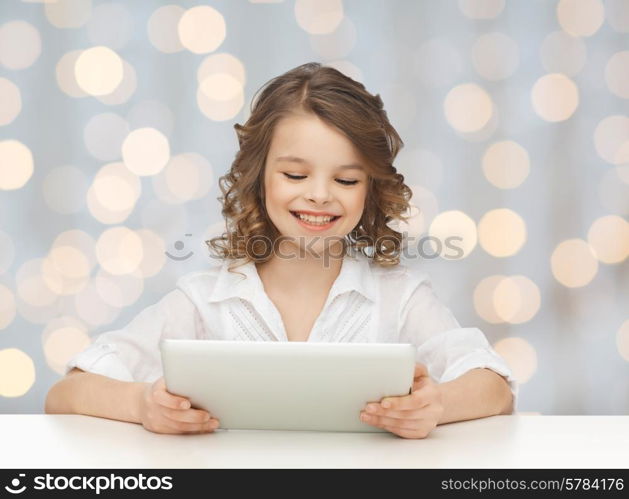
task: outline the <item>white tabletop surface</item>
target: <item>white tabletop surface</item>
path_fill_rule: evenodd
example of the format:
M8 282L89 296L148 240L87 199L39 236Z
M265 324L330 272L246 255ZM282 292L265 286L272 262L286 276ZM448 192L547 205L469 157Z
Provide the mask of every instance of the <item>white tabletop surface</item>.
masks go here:
M408 440L386 433L343 433L224 430L202 435L168 435L149 432L140 425L78 415L14 415L0 415L0 468L625 468L629 468L629 416L551 416L529 415L499 416L439 426L425 440Z

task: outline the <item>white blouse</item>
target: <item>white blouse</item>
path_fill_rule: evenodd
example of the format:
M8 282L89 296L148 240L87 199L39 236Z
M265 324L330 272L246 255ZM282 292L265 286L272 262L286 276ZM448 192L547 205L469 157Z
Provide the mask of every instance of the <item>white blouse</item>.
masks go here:
M505 377L514 396L514 409L518 386L508 365L492 348L479 328L461 327L448 308L439 301L426 274L417 272L402 264L386 268L379 266L366 256L357 253L345 256L339 274L333 284L323 308L310 333L309 342L388 342L411 343L417 347L416 362L427 366L431 378L440 383L453 380L473 368L488 368ZM66 373L74 367L120 380L152 382L163 375L159 346L160 338L261 341L288 341L280 313L266 293L254 263L250 262L234 269L234 273L228 271L229 259L206 270L189 273L179 279L176 288L155 304L145 308L125 328L101 333L90 346L70 359L66 366Z

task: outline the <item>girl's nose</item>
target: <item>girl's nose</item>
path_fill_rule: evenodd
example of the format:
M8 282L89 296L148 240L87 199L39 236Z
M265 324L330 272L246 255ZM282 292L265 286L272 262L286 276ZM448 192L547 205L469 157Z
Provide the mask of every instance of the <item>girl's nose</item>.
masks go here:
M331 193L325 182L312 182L308 187L306 198L314 203L321 204L331 201Z

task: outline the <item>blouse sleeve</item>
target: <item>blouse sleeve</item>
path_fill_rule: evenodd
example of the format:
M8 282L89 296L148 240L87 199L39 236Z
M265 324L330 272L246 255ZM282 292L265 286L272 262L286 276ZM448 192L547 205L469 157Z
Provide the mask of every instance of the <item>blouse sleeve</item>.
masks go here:
M418 277L414 276L407 297L403 302L400 319L401 329L400 340L417 346L416 362L426 365L432 378L441 383L454 380L473 368L488 368L505 378L508 383L514 398L513 409L515 413L518 391L518 384L506 362L493 349L480 329L473 327L461 327L451 312L437 297L427 276L424 274Z
M194 339L202 326L198 310L182 290L176 289L166 295L158 302L142 310L131 322L121 329L105 332L96 337L92 344L69 360L65 367L66 374L74 367L90 372L106 376L123 381L131 381L152 382L163 375L159 346L160 338Z

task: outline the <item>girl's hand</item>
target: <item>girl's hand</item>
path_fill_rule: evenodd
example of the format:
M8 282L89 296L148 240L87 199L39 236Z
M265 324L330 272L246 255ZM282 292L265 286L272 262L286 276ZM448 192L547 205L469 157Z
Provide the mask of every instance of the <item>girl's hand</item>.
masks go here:
M360 415L361 421L388 431L404 438L425 438L437 425L444 411L441 394L436 383L431 379L425 366L417 363L415 367L413 388L411 394L404 396L383 398L379 403L368 403Z
M219 425L219 421L213 418L207 411L190 408L190 402L187 398L171 394L166 390L165 379L161 377L152 384L147 383L141 395L139 410L141 424L148 430L157 433L177 434L188 433L202 433L213 432Z

